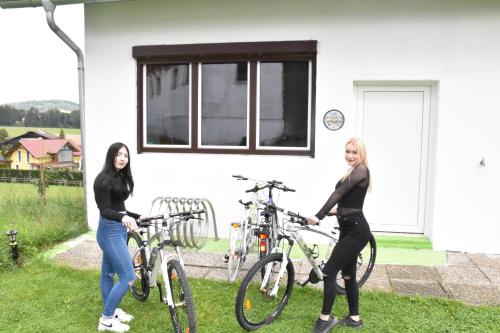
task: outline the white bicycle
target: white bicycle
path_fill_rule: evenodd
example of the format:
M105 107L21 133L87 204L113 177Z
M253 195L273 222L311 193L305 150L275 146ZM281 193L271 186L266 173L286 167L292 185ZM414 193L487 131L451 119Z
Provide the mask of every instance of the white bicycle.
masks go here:
M169 214L167 219L162 215L137 220L137 224L142 229L138 232L128 231L128 245L137 278L130 288L132 295L138 300L143 302L148 298L151 288L157 287L159 291L160 302L168 306L172 324L176 333L196 332L196 318L194 305L190 288L184 269L184 265L179 250L180 242L171 239L171 232L184 221L196 218L205 211L196 211L173 213ZM152 224L158 232L144 241L141 237ZM169 255L166 251L167 246L173 248L175 253Z
M239 175L233 175L233 177L239 180L251 180L255 182L254 187L245 191L252 194L252 200L245 202L239 199L239 203L243 205L245 209L244 217L241 222L234 222L230 224L229 245L228 252L225 257L228 264L228 280L231 282L235 280L243 263L245 262L255 243L258 239L258 252L260 258L270 253L277 241L277 212L272 209L266 209L259 213L259 206L260 198L265 198L264 202L274 206L273 190L276 189L286 192L294 192L295 190L287 187L280 182L275 180L269 181L261 181L255 180ZM267 194L263 193L265 189L268 189Z
M323 279L322 269L338 240L336 232L327 233L307 225L306 218L292 212L287 212L288 217L280 228L278 239L280 243L274 248L272 253L259 260L248 272L244 278L237 295L235 310L239 325L247 330L255 330L271 323L280 315L290 299L294 283L303 287L308 283L317 283ZM363 285L369 277L374 266L376 255L376 243L372 234L369 242L357 257L357 268L358 272L356 280L359 286ZM293 263L289 256L294 244L298 244L312 268L306 281L302 283L295 281L295 272ZM308 246L301 235L302 231L312 232L316 235L324 236L328 241L328 247L321 257L318 245ZM341 277L337 277L337 289L345 293ZM274 209L283 212L282 208L274 206Z

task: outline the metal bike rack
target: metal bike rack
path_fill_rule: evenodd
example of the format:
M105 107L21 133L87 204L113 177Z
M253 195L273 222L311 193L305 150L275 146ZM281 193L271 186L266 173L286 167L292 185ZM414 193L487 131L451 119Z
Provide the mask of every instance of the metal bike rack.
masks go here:
M210 224L213 224L215 240L219 240L214 208L210 201L205 198L196 198L176 197L166 196L164 197L158 197L153 200L151 205L150 214L157 215L161 214L166 215L173 213L192 211L204 209L204 213L200 214L199 219L193 219L188 221L184 221L174 230L170 231L171 239L178 241L182 247L201 249L206 243Z

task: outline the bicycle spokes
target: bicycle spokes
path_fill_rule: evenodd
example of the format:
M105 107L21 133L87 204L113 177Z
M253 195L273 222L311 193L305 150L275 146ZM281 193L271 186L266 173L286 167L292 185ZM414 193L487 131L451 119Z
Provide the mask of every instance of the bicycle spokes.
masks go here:
M253 266L243 281L237 296L237 319L241 326L249 330L254 330L273 321L279 315L286 304L290 295L293 286L294 272L292 263L288 262L282 263L283 258L281 253L275 253L267 256L262 259ZM262 271L265 271L264 276L262 279Z

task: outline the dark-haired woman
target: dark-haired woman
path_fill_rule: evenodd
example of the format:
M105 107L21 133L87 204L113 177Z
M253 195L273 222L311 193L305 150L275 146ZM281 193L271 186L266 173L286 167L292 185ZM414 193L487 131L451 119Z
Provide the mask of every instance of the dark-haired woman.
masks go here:
M336 325L343 325L355 328L361 328L363 324L360 318L358 309L359 293L358 285L356 281L356 271L357 257L369 240L371 232L362 210L366 194L370 184L370 176L364 143L359 138L351 138L345 145L345 159L350 168L337 184L335 190L317 214L308 218L307 223L315 225L329 213L337 215L340 229L339 240L323 269L324 277L324 289L322 310L313 330L314 333L326 333ZM331 313L336 296L336 277L340 271L345 282L346 296L349 308L349 315L339 321Z
M100 284L104 308L98 324L98 331L125 332L129 330L128 324L134 317L118 308L119 303L136 277L127 245L127 229L137 230L136 220L140 215L126 210L124 202L133 192L134 183L130 167L130 159L128 147L124 144L118 142L111 145L108 150L103 170L99 173L94 182L95 199L100 212L99 226L97 232L97 241L103 252ZM119 276L115 285L114 278L115 274Z

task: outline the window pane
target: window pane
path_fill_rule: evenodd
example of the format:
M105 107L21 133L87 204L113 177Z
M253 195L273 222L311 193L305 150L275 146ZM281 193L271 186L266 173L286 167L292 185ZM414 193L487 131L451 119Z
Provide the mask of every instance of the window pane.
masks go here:
M146 94L147 98L146 103L146 120L147 144L178 145L185 145L189 144L189 64L181 64L179 65L147 65L147 69L146 86L148 90Z
M247 75L248 68L247 63L226 63L222 64L202 64L201 111L201 144L215 146L246 146L247 142L247 88L248 84Z
M71 162L72 160L72 150L66 146L58 152L58 161L61 162Z
M308 76L309 65L307 61L300 62L268 62L260 64L260 99L259 138L258 138L260 146L295 147L307 147L308 121Z

